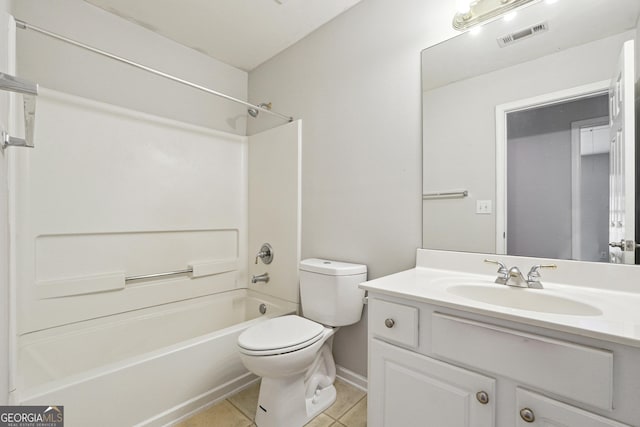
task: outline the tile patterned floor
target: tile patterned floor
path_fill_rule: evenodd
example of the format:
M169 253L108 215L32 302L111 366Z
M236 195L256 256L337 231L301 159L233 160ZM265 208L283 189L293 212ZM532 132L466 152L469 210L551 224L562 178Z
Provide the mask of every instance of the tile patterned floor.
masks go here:
M254 420L259 390L259 382L231 397L194 415L190 418L180 423L175 427L255 427ZM308 423L306 427L366 427L367 397L365 392L336 378L335 384L337 395L336 402L321 414Z

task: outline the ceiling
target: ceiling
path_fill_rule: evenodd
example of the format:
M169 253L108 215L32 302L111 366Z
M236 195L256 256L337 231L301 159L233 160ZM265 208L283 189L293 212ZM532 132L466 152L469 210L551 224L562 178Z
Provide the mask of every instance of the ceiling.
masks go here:
M85 0L85 1L147 28L179 43L188 46L228 64L247 71L251 70L296 42L356 4L362 0L133 0Z

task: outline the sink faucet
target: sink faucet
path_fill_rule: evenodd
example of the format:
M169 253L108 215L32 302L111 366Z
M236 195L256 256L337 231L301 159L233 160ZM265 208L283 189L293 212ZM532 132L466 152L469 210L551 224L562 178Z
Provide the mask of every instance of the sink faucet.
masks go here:
M509 286L520 287L526 288L529 287L528 281L524 277L522 273L516 265L508 270L508 278L505 284Z
M529 288L542 289L543 287L539 279L541 276L539 272L540 268L557 268L556 264L542 265L538 264L533 266L528 273L526 279L518 267L515 266L508 269L504 263L500 261L485 259L485 262L499 265L498 276L495 280L495 283L515 287Z

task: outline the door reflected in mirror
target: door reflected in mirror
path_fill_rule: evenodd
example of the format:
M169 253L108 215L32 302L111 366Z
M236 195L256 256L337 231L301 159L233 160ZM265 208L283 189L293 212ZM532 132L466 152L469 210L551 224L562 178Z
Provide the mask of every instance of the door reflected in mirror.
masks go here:
M503 229L505 237L497 252L513 255L574 259L586 261L607 261L609 257L608 240L609 196L609 131L608 94L598 95L542 106L535 106L506 114L506 154L505 171L506 181L497 185L506 187L505 200L496 206L506 205L506 224L497 224L498 233Z
M554 4L539 2L520 11L516 21L497 20L483 27L481 34L466 33L422 51L423 104L423 206L423 247L427 248L602 262L635 263L635 167L634 84L637 80L634 64L639 48L634 42L639 32L640 3L635 0L595 1L563 0ZM509 34L543 24L546 31L514 43L499 43ZM466 198L447 195L467 193Z

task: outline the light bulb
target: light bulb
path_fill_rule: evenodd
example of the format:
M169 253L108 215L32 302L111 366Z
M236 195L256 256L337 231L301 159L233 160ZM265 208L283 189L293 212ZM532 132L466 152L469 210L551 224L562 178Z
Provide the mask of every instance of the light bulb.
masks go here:
M456 9L458 13L462 14L466 14L470 12L472 0L456 0Z
M506 14L505 14L503 18L505 22L511 21L516 17L517 13L516 11L512 11Z

